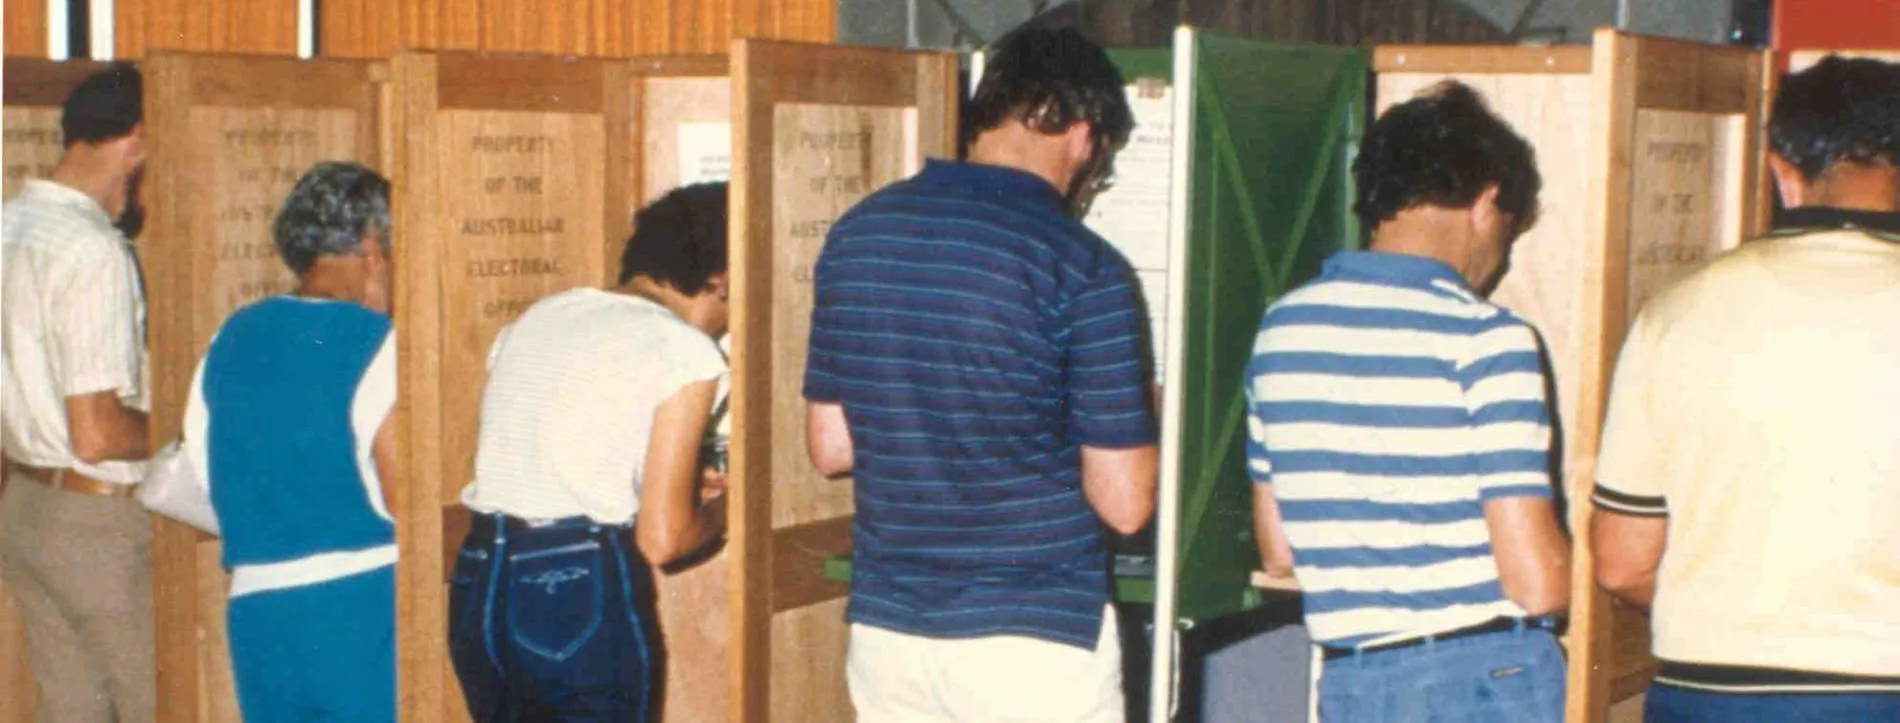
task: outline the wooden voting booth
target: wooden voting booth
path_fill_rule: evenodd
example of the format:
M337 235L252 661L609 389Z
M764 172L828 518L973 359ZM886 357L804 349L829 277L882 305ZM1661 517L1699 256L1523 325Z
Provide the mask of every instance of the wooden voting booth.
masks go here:
M402 717L406 720L466 720L466 712L447 655L447 590L468 517L458 495L471 478L486 354L495 334L541 296L570 287L612 283L634 210L678 185L735 175L733 194L732 530L725 550L689 569L660 576L658 587L667 661L665 721L849 719L842 672L844 650L843 587L820 580L825 552L848 548L850 483L819 480L804 461L802 402L798 396L810 304L809 269L831 220L874 188L912 173L926 154L949 156L954 146L955 59L943 56L741 40L730 57L680 56L615 61L459 54L401 54L391 62L389 99L398 149L390 169L396 185L399 354L402 396L398 409L404 467L398 494Z
M1526 318L1541 334L1553 373L1564 491L1575 542L1567 719L1580 722L1604 720L1610 702L1638 694L1654 672L1646 615L1613 601L1595 586L1587 536L1589 500L1607 391L1622 338L1644 301L1761 228L1763 211L1757 189L1766 55L1762 51L1637 36L1606 29L1597 31L1591 46L1542 48L1411 46L1379 47L1374 54L1378 105L1385 108L1450 77L1480 90L1494 109L1533 144L1543 181L1539 221L1516 245L1508 272L1491 298Z
M69 91L86 77L106 66L86 61L60 62L9 57L4 60L4 146L5 172L0 197L12 198L26 180L49 178L61 157L63 146L60 125L60 108ZM0 581L0 723L28 723L35 720L37 688L26 660L24 630L12 597Z
M731 475L732 652L733 721L850 721L852 714L844 679L847 628L843 621L846 587L823 578L825 560L849 548L853 501L850 481L825 479L806 459L802 386L812 300L812 269L832 221L870 192L918 171L925 157L954 158L956 145L958 66L953 55L742 40L733 45L732 305L733 442L730 453Z
M309 166L324 160L355 160L376 166L382 137L377 109L382 67L368 62L157 53L144 61L148 157L145 201L150 214L139 244L146 286L153 402L152 439L162 444L178 437L192 376L216 329L232 311L259 298L292 290L296 279L276 256L270 227L277 207ZM152 551L161 720L178 723L239 721L226 634L227 575L220 565L220 542L182 524L155 516Z

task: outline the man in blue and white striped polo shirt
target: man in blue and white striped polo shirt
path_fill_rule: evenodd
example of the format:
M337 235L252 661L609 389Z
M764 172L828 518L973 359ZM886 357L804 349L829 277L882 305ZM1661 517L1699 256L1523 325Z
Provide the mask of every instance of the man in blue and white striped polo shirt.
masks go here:
M1569 546L1558 524L1549 469L1551 430L1536 336L1524 321L1479 295L1499 278L1513 240L1534 216L1540 182L1531 147L1465 86L1447 83L1390 110L1372 125L1353 167L1357 215L1372 232L1371 251L1337 253L1315 281L1287 295L1266 312L1248 371L1250 471L1255 480L1257 538L1270 571L1292 569L1304 590L1307 626L1326 653L1319 694L1322 721L1561 722L1565 665L1548 617L1567 607Z
M1075 218L1133 126L1120 75L1102 50L1074 31L1025 30L1002 44L979 85L968 114L974 131L969 163L933 161L918 175L867 198L836 224L817 264L806 392L812 460L827 475L854 474L856 506L848 682L859 721L1122 721L1120 649L1109 594L1103 522L1124 535L1144 526L1154 507L1157 431L1151 410L1134 279L1126 260Z

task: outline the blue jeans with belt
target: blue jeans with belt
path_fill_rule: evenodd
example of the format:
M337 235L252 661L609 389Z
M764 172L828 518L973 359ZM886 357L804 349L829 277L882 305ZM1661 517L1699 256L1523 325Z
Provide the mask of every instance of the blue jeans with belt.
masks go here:
M1324 663L1319 685L1319 712L1322 723L1562 723L1565 688L1565 660L1554 635L1545 629L1523 628L1444 640L1429 640L1401 648L1360 653L1328 660Z
M578 517L535 526L510 517L477 514L452 572L449 604L451 657L473 719L479 723L540 721L642 723L648 720L661 686L661 651L650 568L633 544L630 526L603 525Z

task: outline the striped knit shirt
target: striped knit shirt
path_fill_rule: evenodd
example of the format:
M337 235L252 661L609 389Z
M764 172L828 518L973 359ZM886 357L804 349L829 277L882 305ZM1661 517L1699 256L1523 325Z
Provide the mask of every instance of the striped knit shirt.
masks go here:
M1101 631L1110 586L1100 523L1081 490L1079 446L1125 449L1157 441L1143 367L1142 328L1131 269L1112 247L1065 213L1064 198L1040 177L1000 167L932 161L919 176L879 191L838 220L818 261L805 394L812 401L841 403L854 446L855 560L848 618L853 622L933 639L1017 635L1093 649Z
M1530 327L1511 313L1474 295L1452 268L1432 259L1395 254L1345 251L1327 260L1321 277L1281 299L1265 313L1248 370L1250 472L1256 482L1273 486L1305 596L1306 619L1315 641L1334 647L1350 647L1450 630L1526 612L1502 593L1482 503L1506 497L1551 497L1549 417L1537 343Z

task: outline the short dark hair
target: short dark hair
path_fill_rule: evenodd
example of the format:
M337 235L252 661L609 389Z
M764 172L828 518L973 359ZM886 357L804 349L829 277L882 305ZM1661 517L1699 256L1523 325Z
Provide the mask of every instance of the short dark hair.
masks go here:
M1532 147L1504 121L1491 112L1478 92L1457 81L1447 81L1387 110L1367 130L1351 169L1357 193L1352 210L1366 229L1373 229L1407 209L1422 205L1456 208L1470 207L1488 186L1498 186L1498 210L1512 217L1521 230L1534 219L1541 182Z
M273 241L280 257L293 272L302 277L322 256L355 253L366 234L377 232L385 252L390 248L390 182L366 166L351 162L324 162L316 165L303 175L285 200L273 223Z
M1813 67L1786 77L1773 104L1769 128L1770 141L1774 152L1795 166L1806 180L1818 177L1837 164L1844 161L1867 165L1900 164L1900 65L1869 59L1851 59L1830 55Z
M69 148L79 143L96 144L130 135L142 121L142 74L135 68L125 63L117 63L86 78L68 96L62 106L61 125L64 146Z
M1077 122L1089 122L1098 152L1126 143L1135 122L1126 98L1124 78L1103 49L1074 29L1023 28L1003 39L987 62L984 72L966 109L967 140L1014 119L1043 134L1062 133Z
M728 183L718 182L697 184L674 189L634 215L635 231L624 246L618 283L626 284L636 276L646 276L687 295L697 294L709 288L711 276L727 271Z

